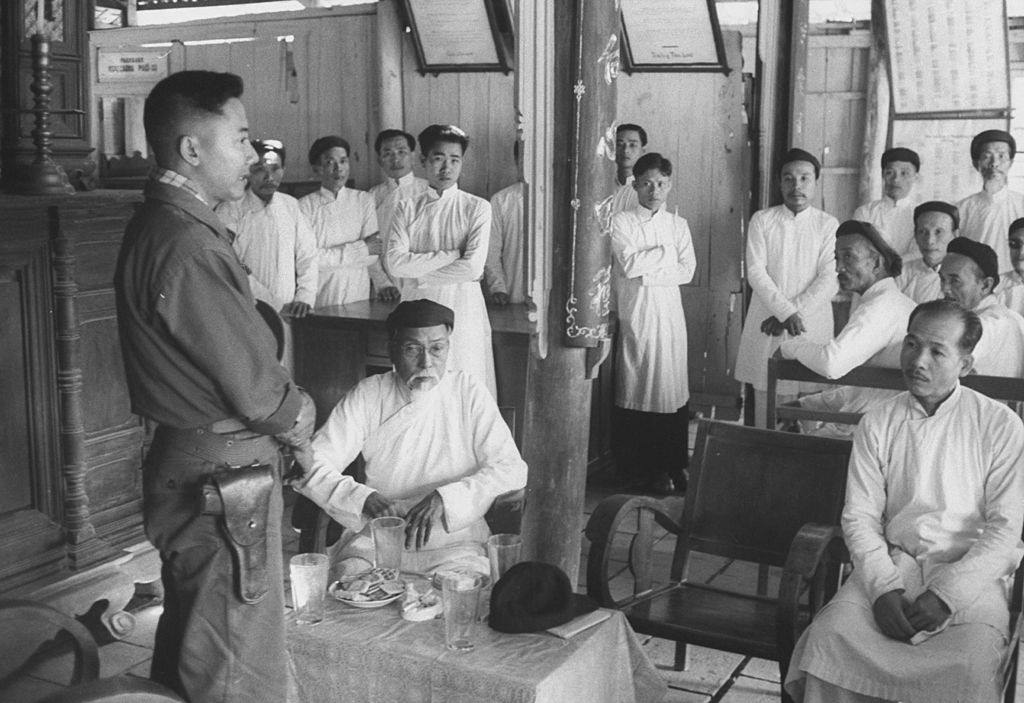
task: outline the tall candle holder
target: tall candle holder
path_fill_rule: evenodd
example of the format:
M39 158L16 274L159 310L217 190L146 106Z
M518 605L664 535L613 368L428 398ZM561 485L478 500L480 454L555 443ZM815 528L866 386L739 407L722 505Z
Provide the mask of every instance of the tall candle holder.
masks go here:
M35 157L32 163L22 168L16 186L17 193L29 195L53 195L74 193L75 189L69 182L64 169L52 159L52 133L50 129L50 117L54 112L50 107L53 85L50 79L50 37L42 32L36 32L31 36L32 48L32 68L33 82L29 85L34 97L34 107L21 111L35 113L35 128L31 131L35 152ZM81 112L76 110L59 110L58 112Z

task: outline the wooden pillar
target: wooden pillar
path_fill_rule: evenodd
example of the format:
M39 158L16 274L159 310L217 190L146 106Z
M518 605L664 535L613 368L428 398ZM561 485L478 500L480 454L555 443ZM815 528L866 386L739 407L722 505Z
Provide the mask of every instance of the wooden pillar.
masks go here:
M890 95L884 0L873 0L871 8L871 20L872 42L869 54L868 82L866 91L865 132L861 162L861 172L858 189L858 203L867 203L877 198L882 188L880 161L886 147L889 129Z
M538 80L547 82L550 111L537 101L521 116L526 151L531 150L530 134L543 133L550 136L551 159L539 173L540 182L528 183L530 192L550 193L551 215L541 232L532 232L531 244L550 251L550 297L537 314L545 316L549 343L545 358L533 353L528 364L525 436L532 438L523 454L530 468L523 532L526 557L561 566L575 585L579 567L588 442L591 383L586 377L587 349L568 347L566 330L574 296L571 285L582 261L588 272L582 275L592 282L609 263L599 252L607 249L607 237L597 228L601 202L609 196L612 162L595 149L608 147L606 130L613 134L615 107L614 79L618 69L618 18L613 4L596 0L549 3L538 0L520 0L520 34L538 29L529 22L541 23L542 35L528 34L527 51L541 54L541 41L553 55ZM608 294L593 288L584 298L587 304ZM601 326L600 314L584 326ZM572 41L554 41L554 37L572 37ZM531 72L538 65L528 59Z
M376 7L376 24L378 65L377 84L378 106L378 129L391 129L405 129L403 104L402 52L403 25L394 0L380 0Z

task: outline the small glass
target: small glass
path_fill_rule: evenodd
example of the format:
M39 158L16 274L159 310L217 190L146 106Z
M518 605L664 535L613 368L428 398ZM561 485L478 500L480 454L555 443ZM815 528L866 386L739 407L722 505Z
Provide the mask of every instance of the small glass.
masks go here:
M468 651L474 648L474 638L478 624L477 614L483 578L479 575L461 574L449 574L442 579L442 595L444 611L445 639L446 647L454 651Z
M293 556L289 563L292 598L297 624L314 624L323 621L328 577L328 558L326 554L312 553L304 553Z
M491 583L495 584L507 570L521 560L522 539L519 534L496 534L489 537L487 541L487 552L490 564Z
M400 517L387 516L373 519L370 524L374 545L376 567L401 570L405 542L406 520Z

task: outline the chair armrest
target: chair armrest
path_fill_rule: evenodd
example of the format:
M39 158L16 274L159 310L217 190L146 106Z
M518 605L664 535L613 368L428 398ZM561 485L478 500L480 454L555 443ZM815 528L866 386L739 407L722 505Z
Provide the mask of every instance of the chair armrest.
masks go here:
M612 596L608 586L607 569L611 554L612 541L621 523L634 512L646 510L650 512L657 523L670 533L679 534L682 530L679 520L678 501L667 504L659 500L644 496L617 494L604 499L593 512L585 528L585 534L590 542L587 567L587 592L589 596L605 607L618 607L618 604Z
M839 566L847 556L840 527L813 523L806 523L801 527L790 546L779 587L777 626L777 639L781 660L787 661L803 628L800 618L800 597L806 584L810 584L809 607L811 617L836 592L839 576Z

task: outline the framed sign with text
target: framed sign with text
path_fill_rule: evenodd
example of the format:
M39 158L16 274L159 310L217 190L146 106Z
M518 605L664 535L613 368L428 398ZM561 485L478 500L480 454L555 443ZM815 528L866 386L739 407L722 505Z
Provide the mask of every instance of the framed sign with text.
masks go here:
M728 72L721 32L717 17L714 0L621 0L622 32L624 51L624 69L627 73L640 72Z
M511 71L512 40L511 19L507 1L501 0L401 0L414 45L421 74L448 72L490 71L507 73Z

